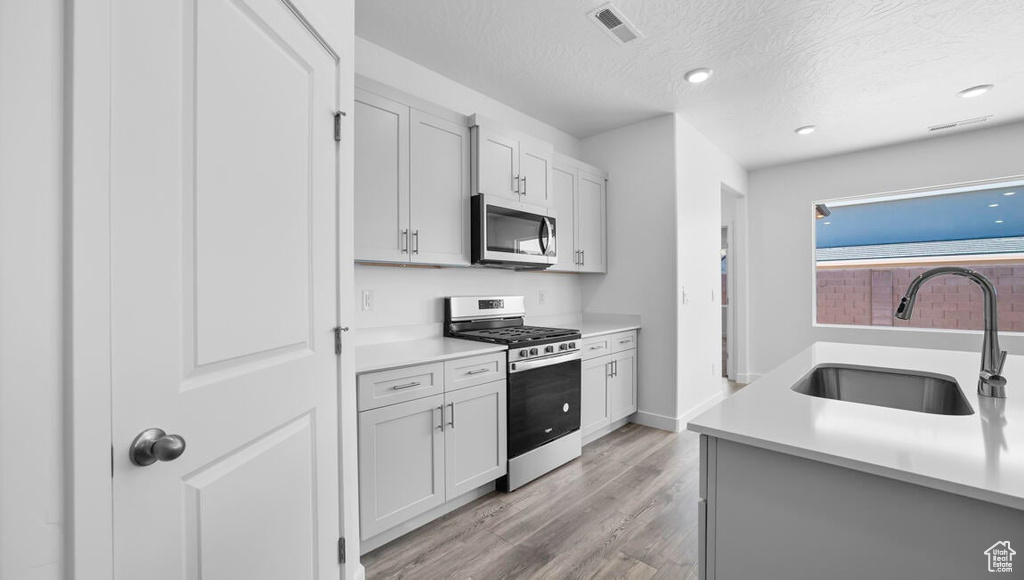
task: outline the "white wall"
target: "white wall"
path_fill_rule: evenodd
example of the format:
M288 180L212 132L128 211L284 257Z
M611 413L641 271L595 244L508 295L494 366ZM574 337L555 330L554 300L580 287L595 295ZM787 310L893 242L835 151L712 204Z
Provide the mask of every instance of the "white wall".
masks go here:
M677 353L679 369L679 394L677 402L676 416L683 417L713 401L722 394L721 343L722 326L721 309L721 271L720 260L721 238L721 194L723 184L738 193L747 191L747 172L739 165L677 115L676 124L676 157L679 200L677 204L677 262L679 315Z
M813 274L811 247L812 201L941 185L1024 174L1024 123L1007 125L759 170L750 173L749 211L750 219L750 275L751 371L762 375L815 341L828 341L980 351L981 338L978 332L879 328L814 327L812 323L812 294ZM1024 335L1002 335L1001 345L1014 354L1024 354Z
M608 271L606 275L586 276L583 281L583 305L586 312L633 314L640 315L643 327L639 344L639 375L638 404L641 422L671 429L677 416L677 385L676 221L675 116L667 115L597 135L582 141L583 159L609 172L607 201L608 227Z
M568 134L485 95L386 49L356 36L356 73L367 77L464 115L478 114L552 144L556 151L574 157L579 157L579 140Z
M357 264L356 269L356 299L355 326L360 331L383 328L424 326L424 334L440 334L443 328L443 297L462 295L525 295L526 309L530 317L580 313L582 309L579 275L542 272L523 272L478 268L442 268L398 267ZM358 304L362 290L372 290L374 294L374 311L362 311ZM386 339L387 335L357 331L357 341L365 343ZM539 292L545 293L545 304L539 304ZM410 337L419 334L416 329L410 328Z
M7 1L0 2L0 579L50 580L62 577L61 557L64 514L62 503L62 298L61 83L63 2L59 0Z

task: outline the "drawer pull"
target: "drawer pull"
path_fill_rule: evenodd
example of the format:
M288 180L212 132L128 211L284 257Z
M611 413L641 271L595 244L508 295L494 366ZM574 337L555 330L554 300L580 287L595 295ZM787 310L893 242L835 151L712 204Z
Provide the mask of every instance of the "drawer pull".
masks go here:
M401 385L396 385L392 387L395 390L400 390L415 387L420 385L421 383L419 381L415 381L407 384Z
M598 349L603 348L603 345L597 345L589 347L589 350L594 350Z
M469 371L465 374L472 375L483 373L488 371L490 369L486 368L482 368L480 369L475 370L471 371Z
M632 339L624 339L619 341L619 344L623 344L630 343Z

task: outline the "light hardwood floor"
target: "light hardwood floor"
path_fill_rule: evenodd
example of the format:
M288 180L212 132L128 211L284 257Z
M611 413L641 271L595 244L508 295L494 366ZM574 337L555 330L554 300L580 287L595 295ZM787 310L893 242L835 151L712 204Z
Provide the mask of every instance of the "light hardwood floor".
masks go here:
M446 578L485 580L501 578L617 578L690 580L697 578L697 511L699 464L699 438L693 433L674 434L629 423L618 430L584 447L582 457L509 494L492 493L362 557L369 578L441 579Z

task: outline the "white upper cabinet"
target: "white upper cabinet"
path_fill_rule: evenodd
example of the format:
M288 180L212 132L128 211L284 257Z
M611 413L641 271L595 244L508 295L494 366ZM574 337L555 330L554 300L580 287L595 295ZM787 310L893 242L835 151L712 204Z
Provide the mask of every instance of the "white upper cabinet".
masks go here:
M355 259L366 261L403 262L451 265L469 265L470 134L464 117L452 113L446 118L362 89L357 89L353 121L355 128Z
M556 271L602 273L607 272L606 175L601 171L587 164L560 154L555 154L551 181L553 205L557 213L558 264L550 269Z
M525 138L520 140L520 187L521 201L531 204L552 207L553 203L551 189L553 148L550 144Z
M491 122L473 115L468 122L472 127L473 172L473 192L510 199L537 206L553 207L551 190L553 147L545 142L515 135L510 132L498 128Z
M551 271L572 272L578 271L577 249L575 243L575 223L577 192L577 169L555 165L552 171L551 187L553 200L553 206L556 212L556 242L557 264L548 269Z
M470 179L470 137L468 127L412 108L411 114L410 163L410 199L411 261L417 263L446 264L468 264L470 255L469 239Z
M606 253L606 182L604 177L580 169L578 176L578 195L576 229L577 228L576 244L579 251L579 272L607 272Z
M520 196L519 165L519 145L517 140L501 133L485 127L473 127L473 145L476 157L473 175L476 181L475 192L518 200Z
M409 195L409 107L368 92L357 90L353 116L355 148L354 154L355 172L355 254L357 259L379 261L408 261Z

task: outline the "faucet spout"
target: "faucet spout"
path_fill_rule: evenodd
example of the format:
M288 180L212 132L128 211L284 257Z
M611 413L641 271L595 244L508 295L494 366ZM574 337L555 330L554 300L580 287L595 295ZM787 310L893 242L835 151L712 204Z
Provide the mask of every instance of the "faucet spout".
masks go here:
M954 275L967 278L979 286L983 293L984 323L984 336L981 367L979 374L978 393L983 396L1005 398L1005 390L1006 380L1001 374L1007 353L999 348L998 337L996 288L989 279L977 272L966 268L951 266L933 268L923 273L912 281L893 315L898 319L907 320L911 318L917 295L923 283L934 277L944 275Z

